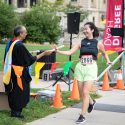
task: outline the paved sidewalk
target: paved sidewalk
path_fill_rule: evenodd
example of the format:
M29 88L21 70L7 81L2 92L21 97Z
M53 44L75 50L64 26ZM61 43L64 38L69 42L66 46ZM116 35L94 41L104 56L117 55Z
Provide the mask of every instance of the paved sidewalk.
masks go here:
M125 90L120 90L104 91L100 91L99 89L98 93L103 96L102 97L96 100L97 102L93 111L91 114L87 114L86 116L86 120L88 120L83 124L86 125L122 125L124 124L125 112ZM41 119L39 119L30 123L27 123L27 125L76 125L75 121L76 121L79 116L81 104L78 104L70 108L65 109L57 113L53 114ZM65 87L65 83L60 84L66 89L67 85ZM31 86L33 87L33 82ZM47 82L46 84L48 84Z

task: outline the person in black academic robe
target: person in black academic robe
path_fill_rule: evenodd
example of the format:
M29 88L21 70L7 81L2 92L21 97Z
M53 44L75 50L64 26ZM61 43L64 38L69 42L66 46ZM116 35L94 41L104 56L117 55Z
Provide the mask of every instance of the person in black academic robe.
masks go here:
M30 95L30 87L31 77L29 73L29 68L27 68L31 65L38 59L45 55L48 55L52 53L52 51L45 51L42 53L36 56L32 56L23 44L23 40L26 38L27 32L25 27L23 26L17 26L14 30L15 40L18 40L18 42L14 45L12 53L12 65L20 66L24 67L23 72L21 77L23 88L23 90L21 90L17 83L17 76L16 76L13 68L12 67L11 73L11 77L9 85L5 85L5 90L8 94L8 97L9 105L11 109L11 116L13 117L17 117L22 118L23 116L21 115L22 109L26 106L29 101ZM4 59L6 58L6 54L13 41L14 40L11 40L6 47L6 50Z

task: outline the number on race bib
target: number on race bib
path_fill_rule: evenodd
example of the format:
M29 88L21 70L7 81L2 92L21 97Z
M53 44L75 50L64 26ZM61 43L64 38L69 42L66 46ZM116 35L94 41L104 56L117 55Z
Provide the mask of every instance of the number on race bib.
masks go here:
M92 64L93 63L93 59L92 55L86 55L82 56L80 60L83 65Z

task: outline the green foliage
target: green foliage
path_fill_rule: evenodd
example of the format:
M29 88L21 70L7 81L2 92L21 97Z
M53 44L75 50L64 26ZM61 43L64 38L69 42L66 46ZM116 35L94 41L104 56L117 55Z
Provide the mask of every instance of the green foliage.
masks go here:
M44 2L39 6L37 6L33 7L31 11L26 11L28 12L24 13L22 20L23 24L26 25L29 35L28 40L31 41L41 43L47 42L51 43L55 43L57 41L58 35L59 37L61 30L60 32L59 21L59 17L56 16L56 12L55 11L52 7L51 4L46 4L48 3Z
M14 11L14 8L13 7L8 5L1 2L0 3L0 37L3 37L1 35L3 34L1 33L6 33L6 37L10 37L11 36L13 32L13 28L17 25L19 21Z

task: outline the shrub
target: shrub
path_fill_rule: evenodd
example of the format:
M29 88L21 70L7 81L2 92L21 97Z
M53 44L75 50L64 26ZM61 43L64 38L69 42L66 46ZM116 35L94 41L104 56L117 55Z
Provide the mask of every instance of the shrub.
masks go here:
M19 21L14 11L14 8L13 7L1 2L0 3L0 38L11 37L12 36L14 27L17 25Z
M26 27L28 31L29 35L27 39L28 40L33 42L44 43L44 42L55 43L57 40L59 35L60 35L59 19L60 18L56 16L56 12L51 7L51 5L44 3L39 6L36 6L31 9L31 11L29 11L25 12L22 18L22 21L23 23Z

